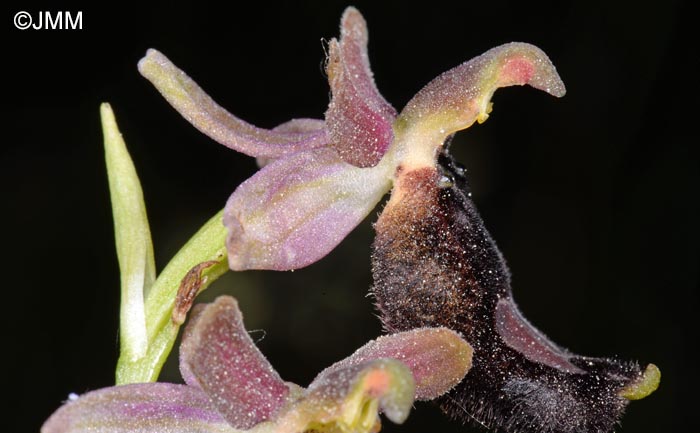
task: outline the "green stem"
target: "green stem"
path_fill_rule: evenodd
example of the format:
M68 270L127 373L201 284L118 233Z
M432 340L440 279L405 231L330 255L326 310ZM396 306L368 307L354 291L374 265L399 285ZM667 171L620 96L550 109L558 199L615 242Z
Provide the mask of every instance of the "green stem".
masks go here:
M180 283L190 270L201 263L208 261L217 261L216 265L204 269L201 274L203 282L200 292L216 279L228 270L225 244L226 230L222 223L223 210L213 217L191 238L173 258L157 278L148 293L145 302L145 311L147 334L147 349L145 355L137 359L131 359L122 353L117 363L116 376L116 384L151 382L156 380L165 361L172 348L178 333L179 327L172 319L172 313Z

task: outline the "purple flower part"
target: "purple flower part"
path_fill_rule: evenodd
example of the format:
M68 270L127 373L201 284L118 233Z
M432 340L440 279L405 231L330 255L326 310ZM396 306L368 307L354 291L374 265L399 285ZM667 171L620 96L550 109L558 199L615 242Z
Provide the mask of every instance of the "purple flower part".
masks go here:
M302 152L273 161L239 186L227 202L224 213L224 223L229 231L227 242L229 264L232 270L258 269L287 270L304 267L324 257L366 217L390 188L393 168L383 161L380 165L370 168L359 168L342 161L333 149L322 148Z
M332 93L332 99L326 113L326 122L329 130L331 146L337 150L343 160L356 166L363 167L375 166L386 152L393 140L392 124L397 112L381 95L374 82L367 52L368 33L366 23L359 11L349 6L345 11L341 20L340 42L333 38L329 44L329 55L326 68Z
M145 57L139 62L138 67L142 75L149 80L175 109L196 128L214 140L230 148L250 156L259 157L276 157L304 150L328 145L328 135L324 127L301 131L277 131L258 128L236 117L221 107L210 97L188 76L161 53L153 49L149 49Z
M193 433L237 433L216 410L205 393L198 389L183 385L156 383L145 383L112 387L90 392L64 405L51 416L41 428L41 433Z
M415 400L431 400L447 392L459 383L470 369L472 358L472 347L455 332L446 328L421 328L384 336L368 343L347 358L334 364L319 374L320 378L333 371L355 365L360 365L370 360L380 358L391 358L401 361L411 370L415 383Z
M324 130L325 128L325 121L317 119L301 118L299 119L293 119L279 125L272 129L272 131L282 133L312 133ZM275 157L266 157L263 156L255 158L259 168L261 168L279 158Z
M379 431L379 411L398 424L405 420L416 396L441 395L462 380L471 359L471 349L458 335L445 329L420 329L382 337L367 344L350 357L331 366L319 374L307 389L282 381L253 343L243 325L242 316L235 299L222 295L214 303L195 306L183 336L180 351L181 372L188 385L153 383L124 385L91 392L59 408L42 427L41 433L242 433L298 433L312 430L366 433Z
M180 364L183 377L189 384L201 388L210 398L214 405L231 426L240 429L248 429L263 421L271 419L287 401L289 388L254 344L244 327L242 315L234 298L222 296L213 303L197 308L193 320L189 323L180 348Z
M398 118L396 122L407 129L418 128L424 133L435 134L439 137L445 137L459 130L467 128L476 121L480 123L486 120L491 109L490 99L497 88L527 84L558 97L564 96L566 90L554 66L544 52L535 46L525 43L508 43L492 49L442 74L430 82L411 99Z
M189 363L184 360L185 353L189 353L192 349L193 340L193 333L196 329L196 325L205 309L208 304L198 304L193 306L187 315L187 322L182 333L181 341L179 349L179 367L180 373L184 381L187 385L201 389L201 386L197 378L191 369Z
M349 6L342 16L339 40L330 40L327 70L332 97L324 120L296 119L269 130L254 127L223 110L188 77L159 52L151 49L138 65L141 73L152 82L174 107L204 133L232 148L256 157L261 170L238 188L229 199L225 210L224 223L230 231L227 240L229 263L232 270L257 269L286 270L304 267L324 257L368 214L396 180L400 190L402 176L422 167L435 167L438 153L449 135L487 118L491 108L491 96L498 87L527 84L561 97L566 91L553 65L540 49L526 43L513 43L502 45L444 73L425 86L409 103L399 116L378 91L374 82L367 52L368 33L365 20L355 8ZM398 191L391 200L398 200L402 192Z
M319 119L303 118L292 119L277 126L273 129L274 132L283 133L316 133L322 131L325 127L325 122Z

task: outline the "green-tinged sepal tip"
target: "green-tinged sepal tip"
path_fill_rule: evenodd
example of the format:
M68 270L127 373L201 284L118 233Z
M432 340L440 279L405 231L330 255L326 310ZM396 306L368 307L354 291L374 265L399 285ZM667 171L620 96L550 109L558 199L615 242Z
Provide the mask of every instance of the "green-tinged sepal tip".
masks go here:
M658 367L655 364L649 363L639 379L631 383L621 390L619 394L622 397L631 400L639 400L645 398L656 390L660 383L661 373Z

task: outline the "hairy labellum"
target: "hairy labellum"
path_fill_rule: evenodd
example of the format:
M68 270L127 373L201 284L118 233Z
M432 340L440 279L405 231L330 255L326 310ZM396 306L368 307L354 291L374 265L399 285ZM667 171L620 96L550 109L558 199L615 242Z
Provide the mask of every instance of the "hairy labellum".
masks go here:
M637 363L574 355L553 343L524 319L513 300L508 269L500 252L484 226L469 195L463 171L445 154L439 157L438 167L423 167L399 174L394 194L377 223L373 257L374 294L385 328L390 332L428 326L444 326L461 333L474 349L473 366L463 381L438 402L444 411L457 418L476 421L496 431L564 433L606 433L612 431L632 394L642 388L640 384L658 379L658 369L651 364L644 373Z

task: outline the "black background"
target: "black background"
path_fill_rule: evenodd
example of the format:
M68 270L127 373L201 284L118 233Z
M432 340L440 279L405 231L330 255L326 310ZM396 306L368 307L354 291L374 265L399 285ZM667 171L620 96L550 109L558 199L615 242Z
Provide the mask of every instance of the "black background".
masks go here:
M663 374L660 390L647 399L631 404L619 432L689 431L698 369L689 353L697 344L699 238L697 112L693 80L697 80L698 54L690 39L694 23L687 5L675 0L652 5L638 2L427 2L355 2L369 23L371 60L379 90L399 109L432 77L496 45L513 40L535 43L547 52L568 87L568 95L560 100L527 88L509 88L497 92L489 121L459 134L453 148L468 169L477 202L514 275L515 297L529 319L556 341L575 352L590 355L613 355L658 364ZM159 269L197 228L223 205L235 186L256 171L254 161L214 143L186 123L137 72L136 63L149 47L159 48L205 88L221 105L254 124L269 128L292 117L321 117L328 101L321 39L334 37L345 2L230 2L217 6L202 1L129 4L25 3L7 6L2 18L3 132L1 181L3 244L2 358L4 431L33 431L68 395L111 385L118 346L118 276L98 114L99 102L111 102L140 175L147 202ZM320 369L343 357L381 331L367 294L373 214L343 245L319 263L294 273L244 272L222 278L204 298L226 291L239 298L249 329L259 329L260 346L285 379L306 385ZM83 11L83 30L16 30L10 20L17 11ZM401 431L468 431L444 418L430 404L419 404ZM170 362L161 380L179 381L175 362ZM387 431L400 430L386 421Z

